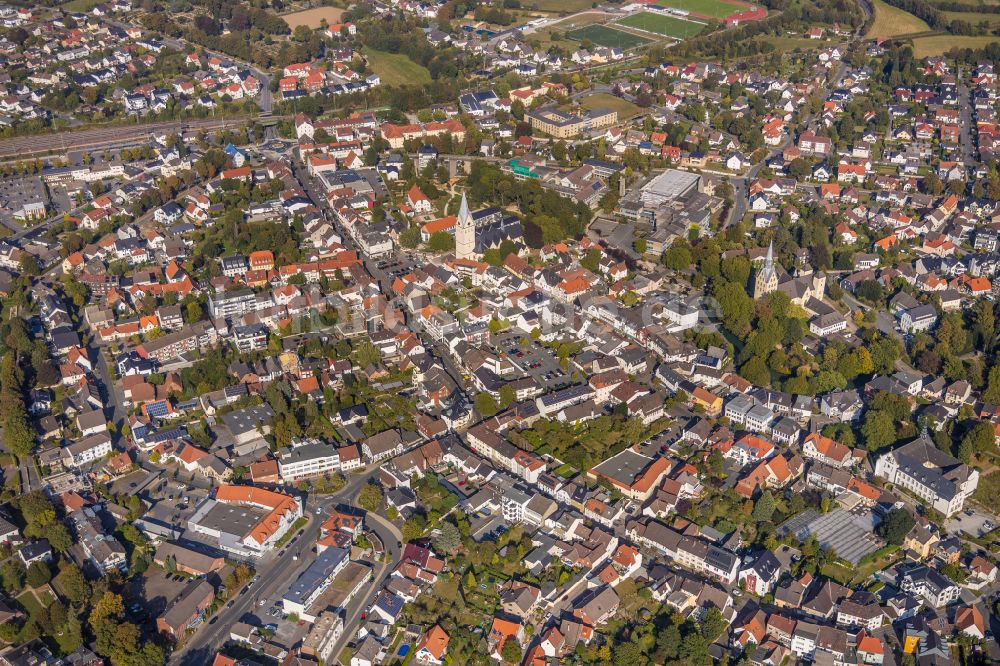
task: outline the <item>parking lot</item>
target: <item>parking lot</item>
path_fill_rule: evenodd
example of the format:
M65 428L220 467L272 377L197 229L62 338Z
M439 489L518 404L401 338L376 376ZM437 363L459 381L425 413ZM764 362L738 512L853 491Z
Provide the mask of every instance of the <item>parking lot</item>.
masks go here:
M957 533L961 532L974 537L980 537L996 528L997 519L993 517L981 510L971 507L967 507L964 511L945 521L945 529L952 533Z
M25 204L40 202L48 205L49 201L45 187L40 176L35 175L31 176L13 176L0 179L0 223L14 230L18 230L21 225L13 220L14 213L22 209Z
M531 338L519 333L508 331L497 335L494 341L494 346L498 353L504 356L523 373L533 378L538 385L544 390L554 389L571 383L568 373L561 366L558 359L550 350Z

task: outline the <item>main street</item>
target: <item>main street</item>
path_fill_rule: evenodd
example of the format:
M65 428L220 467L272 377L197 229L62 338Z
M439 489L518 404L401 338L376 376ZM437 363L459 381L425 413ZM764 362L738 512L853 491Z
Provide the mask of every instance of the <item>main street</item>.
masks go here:
M340 224L335 215L331 215L326 199L318 188L313 178L303 169L298 160L293 158L291 161L293 173L313 203L326 212L327 217L335 227L345 246L357 251L370 275L376 280L383 294L389 299L393 278L380 267L377 261L365 257L355 246L349 234ZM420 338L429 355L441 361L442 367L459 389L465 391L466 381L450 355L420 327L408 322L409 326ZM437 354L429 353L436 350Z
M347 485L338 492L323 496L309 496L303 511L309 521L297 537L278 552L265 555L255 564L259 580L246 586L248 591L238 594L220 610L208 624L201 627L180 650L172 655L170 662L187 666L201 666L210 662L218 650L227 640L233 623L243 621L262 626L269 621L264 611L272 605L272 601L280 599L293 581L315 558L312 553L312 546L317 540L322 523L329 514L330 508L338 504L351 503L363 486L378 474L378 467L350 476ZM348 628L357 626L361 609L367 607L401 556L401 534L389 521L369 513L366 517L366 529L374 533L383 544L389 560L386 566L377 565L375 581L364 594L352 603L345 621L345 637L352 633Z

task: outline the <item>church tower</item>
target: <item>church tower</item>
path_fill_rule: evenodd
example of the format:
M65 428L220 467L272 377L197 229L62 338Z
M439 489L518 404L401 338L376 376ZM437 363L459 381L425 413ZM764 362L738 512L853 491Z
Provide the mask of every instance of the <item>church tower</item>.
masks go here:
M768 249L764 264L755 277L753 298L758 299L776 290L778 286L778 277L775 268L773 254L773 240Z
M465 194L463 193L460 209L457 217L455 234L456 246L456 258L461 259L470 259L474 258L475 252L475 226L470 212Z

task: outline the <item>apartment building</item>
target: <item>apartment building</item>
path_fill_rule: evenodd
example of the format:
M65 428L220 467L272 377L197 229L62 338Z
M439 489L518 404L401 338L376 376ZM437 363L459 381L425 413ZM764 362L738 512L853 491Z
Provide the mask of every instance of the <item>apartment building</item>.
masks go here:
M291 448L277 461L282 481L287 484L293 484L299 480L319 476L337 471L340 467L340 456L337 449L333 445L317 442L312 442Z

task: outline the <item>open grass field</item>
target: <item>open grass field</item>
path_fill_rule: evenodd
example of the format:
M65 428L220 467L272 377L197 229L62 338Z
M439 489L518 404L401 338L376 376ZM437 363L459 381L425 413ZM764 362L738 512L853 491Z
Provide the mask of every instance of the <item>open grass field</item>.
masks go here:
M412 61L405 55L367 49L365 52L369 65L373 71L379 75L383 84L388 85L422 85L430 83L431 79L430 74L426 67Z
M344 10L339 8L331 7L318 7L284 15L281 17L289 26L293 30L300 25L304 25L312 29L317 29L321 27L321 22L325 19L328 24L334 24L339 22Z
M580 107L587 110L591 110L601 108L609 108L617 111L620 120L630 117L636 114L639 110L638 106L626 100L607 93L595 93L595 94L584 97L579 100Z
M890 37L926 31L930 29L926 22L911 14L887 4L881 0L873 0L875 18L867 34L868 37Z
M815 49L826 48L830 45L830 41L826 40L815 40L803 37L785 36L763 35L756 38L759 41L771 43L779 50L784 51L791 51L797 48L802 49Z
M655 3L661 6L674 8L702 15L708 17L721 19L737 13L747 8L746 7L721 0L659 0Z
M563 14L564 13L574 13L589 9L594 5L593 0L528 0L522 3L523 8L547 12Z
M62 4L60 8L66 11L75 12L88 12L96 6L105 1L103 0L71 0L63 4Z
M992 26L1000 24L1000 13L972 12L962 12L944 11L943 13L946 17L948 21L952 21L956 20L967 21L973 25L978 25L984 21Z
M994 36L967 36L945 35L934 35L913 39L913 45L914 55L919 58L944 54L954 48L969 48L974 49L981 48L991 43L1000 41L1000 37Z
M704 24L689 21L666 15L650 12L641 12L618 20L618 24L679 39L684 39L692 37L700 33L705 28Z
M591 25L565 33L569 39L582 42L586 39L599 46L627 49L646 44L652 40L630 33L615 29L602 25Z

